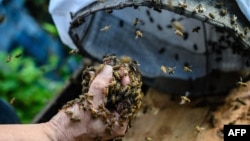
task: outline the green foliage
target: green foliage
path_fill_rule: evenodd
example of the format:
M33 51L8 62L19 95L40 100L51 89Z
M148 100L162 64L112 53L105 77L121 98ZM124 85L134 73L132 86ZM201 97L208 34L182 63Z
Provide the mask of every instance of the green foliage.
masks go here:
M40 112L49 101L58 91L62 87L63 83L59 82L53 81L45 77L44 76L44 71L48 71L53 69L56 65L58 59L54 54L50 57L48 65L47 65L42 68L37 67L35 63L31 58L23 56L19 57L15 57L15 55L22 53L22 48L18 48L9 54L12 56L11 59L8 63L6 60L8 57L8 55L0 51L0 92L0 96L7 101L9 101L13 98L15 98L15 102L13 103L13 107L14 107L22 123L30 123L35 116Z
M56 37L60 36L59 35L55 26L56 25L46 22L42 23L42 25L43 29L49 33L50 34Z

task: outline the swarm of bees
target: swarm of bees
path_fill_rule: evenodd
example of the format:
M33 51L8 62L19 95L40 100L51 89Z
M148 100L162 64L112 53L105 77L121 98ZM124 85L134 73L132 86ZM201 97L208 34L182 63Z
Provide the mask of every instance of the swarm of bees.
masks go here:
M93 118L102 118L103 122L107 124L108 128L107 129L110 134L112 134L112 127L115 123L119 123L123 127L123 121L129 121L128 127L131 127L131 123L134 118L136 113L140 108L142 103L142 99L144 95L141 89L142 83L141 75L139 71L137 62L130 57L124 56L119 59L114 55L103 55L103 64L101 64L94 66L87 67L83 72L82 77L83 77L82 84L83 88L82 93L77 99L70 101L62 107L65 109L65 113L70 116L71 121L76 122L80 120L78 117L77 113L68 110L66 109L76 103L85 111L87 110L91 113ZM92 105L92 100L95 95L88 93L89 88L91 83L98 73L101 72L105 65L111 65L113 68L113 76L111 81L109 85L103 89L103 94L105 95L104 104L100 105L97 109L94 109ZM123 77L128 75L129 76L131 83L125 86L121 82ZM113 112L117 112L121 115L118 121L113 114ZM121 74L121 68L124 71Z

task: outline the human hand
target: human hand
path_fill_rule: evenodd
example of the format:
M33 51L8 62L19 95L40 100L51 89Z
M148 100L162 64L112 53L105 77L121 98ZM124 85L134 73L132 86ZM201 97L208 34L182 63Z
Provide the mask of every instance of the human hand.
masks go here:
M132 121L135 117L137 112L140 108L142 103L143 93L141 90L142 82L141 75L139 71L137 62L126 56L118 59L115 55L103 55L103 64L87 67L83 72L83 77L82 86L83 84L82 94L77 98L68 102L63 106L61 111L56 115L46 124L45 129L52 132L47 136L51 136L59 140L108 140L123 136L127 130L132 125Z

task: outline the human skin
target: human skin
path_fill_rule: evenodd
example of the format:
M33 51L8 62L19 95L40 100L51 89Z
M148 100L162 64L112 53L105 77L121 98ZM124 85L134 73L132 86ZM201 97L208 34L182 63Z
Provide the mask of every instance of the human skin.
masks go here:
M81 120L77 121L71 121L69 117L65 112L65 109L60 111L49 121L45 123L35 124L29 124L7 125L0 125L0 140L9 141L23 141L21 140L30 141L36 141L40 140L47 141L79 141L77 140L86 141L90 141L98 139L101 140L106 140L111 139L115 137L119 137L124 136L125 132L126 132L127 128L128 121L124 121L123 127L119 124L115 124L112 128L112 133L110 134L106 133L107 125L99 118L93 118L89 110L85 111L80 108L78 104L74 104L73 106L67 108L66 110L70 111L76 115ZM104 103L104 99L105 95L103 93L103 89L108 86L111 80L112 76L112 66L106 65L103 69L95 78L91 84L88 93L94 94L93 95L92 105L95 110L100 105ZM122 84L126 85L130 82L128 76L124 76L122 79ZM115 119L119 120L119 114L114 111Z

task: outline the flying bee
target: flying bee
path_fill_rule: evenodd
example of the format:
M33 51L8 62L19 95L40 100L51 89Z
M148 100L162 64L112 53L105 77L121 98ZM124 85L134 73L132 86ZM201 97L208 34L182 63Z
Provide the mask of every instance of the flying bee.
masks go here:
M7 64L8 63L11 61L12 57L13 56L9 55L8 56L6 60Z
M195 32L199 33L199 31L201 28L202 27L198 26L194 28L193 28L192 32Z
M167 68L166 67L162 65L161 68L162 72L165 73L167 72Z
M76 54L80 51L77 49L71 49L73 50L69 51L69 54Z
M215 18L214 14L210 13L209 12L209 16L211 19L215 19Z
M135 39L143 37L143 33L139 30L136 30L136 35Z
M182 105L188 102L189 104L191 101L188 97L188 95L191 93L187 92L186 92L185 96L181 96L181 100L179 104Z
M139 18L135 18L133 24L135 26L136 26L140 23Z
M167 67L167 70L168 74L174 74L174 69L177 67Z
M13 105L16 99L15 98L14 96L10 101L10 104Z
M201 126L196 125L194 128L196 132L200 133L206 129L203 127L199 127Z
M240 77L240 81L239 81L235 84L238 86L244 86L244 87L248 86L248 84L244 82L243 83L242 77Z
M105 31L106 32L110 29L111 25L108 25L104 26L104 27L99 30L101 31Z
M184 66L183 69L185 72L192 72L191 66Z

